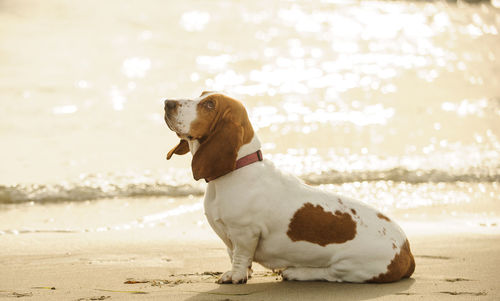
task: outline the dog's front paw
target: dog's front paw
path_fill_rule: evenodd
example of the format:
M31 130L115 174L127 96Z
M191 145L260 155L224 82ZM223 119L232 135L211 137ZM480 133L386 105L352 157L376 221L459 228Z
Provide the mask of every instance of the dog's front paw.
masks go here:
M238 271L231 271L233 270L225 272L218 280L217 283L220 284L243 284L247 282L248 276L247 278L247 273L246 271L242 272Z

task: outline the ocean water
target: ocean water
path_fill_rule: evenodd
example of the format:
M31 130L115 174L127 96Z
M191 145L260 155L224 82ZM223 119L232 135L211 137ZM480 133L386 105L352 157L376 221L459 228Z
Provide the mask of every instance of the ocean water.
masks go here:
M467 226L499 229L500 210L500 2L472 4L441 1L223 1L88 1L72 2L51 0L39 2L6 0L0 4L0 235L52 231L99 231L171 224L172 219L203 210L200 202L206 184L192 180L189 155L165 161L166 154L178 141L163 122L163 100L168 97L196 97L204 90L223 91L245 103L253 125L263 143L264 157L310 184L363 200L404 221L448 220ZM204 223L197 214L194 220L198 226ZM68 213L86 218L67 218Z

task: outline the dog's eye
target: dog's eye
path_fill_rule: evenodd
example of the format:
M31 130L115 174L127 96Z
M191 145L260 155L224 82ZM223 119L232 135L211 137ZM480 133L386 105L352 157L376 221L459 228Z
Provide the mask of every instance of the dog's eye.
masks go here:
M208 100L204 102L203 105L206 108L210 110L213 110L215 108L215 104L212 100Z
M193 140L193 136L190 135L186 137L190 140Z

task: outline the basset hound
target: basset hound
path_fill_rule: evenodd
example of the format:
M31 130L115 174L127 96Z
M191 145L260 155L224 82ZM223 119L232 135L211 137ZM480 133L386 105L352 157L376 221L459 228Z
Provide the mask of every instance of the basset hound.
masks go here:
M195 180L203 179L208 182L204 199L204 208L209 224L226 245L233 268L221 276L217 283L245 283L250 276L252 263L257 262L270 269L279 270L284 280L351 282L370 282L374 283L391 282L412 276L415 264L408 241L402 229L391 219L367 204L342 196L306 185L294 176L281 172L268 160L264 160L260 150L261 144L254 131L242 103L225 95L214 92L205 92L197 99L185 99L165 100L165 120L168 126L181 139L178 145L168 152L167 160L174 154L181 155L192 152L192 172Z

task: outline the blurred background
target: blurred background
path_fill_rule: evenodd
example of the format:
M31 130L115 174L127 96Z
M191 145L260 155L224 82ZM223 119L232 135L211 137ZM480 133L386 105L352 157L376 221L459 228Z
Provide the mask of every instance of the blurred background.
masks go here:
M192 180L189 155L165 161L166 152L178 142L163 122L163 99L178 97L196 97L204 90L221 90L244 102L262 143L264 157L313 185L363 200L405 222L445 221L449 226L498 230L500 213L500 1L350 1L346 0L300 1L152 1L57 1L0 0L0 235L52 231L109 231L143 227L171 227L176 218L206 228L201 202L205 183Z

